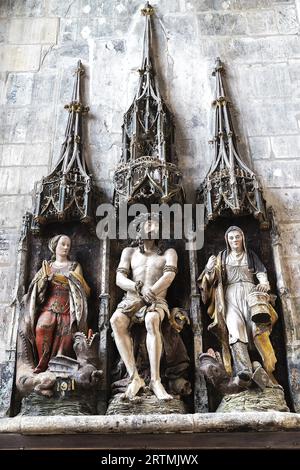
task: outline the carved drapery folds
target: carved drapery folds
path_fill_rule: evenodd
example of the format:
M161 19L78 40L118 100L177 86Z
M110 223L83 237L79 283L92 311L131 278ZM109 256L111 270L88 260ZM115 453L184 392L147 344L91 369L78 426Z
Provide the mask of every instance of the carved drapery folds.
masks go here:
M219 58L216 61L216 66L213 73L216 79L216 89L215 100L212 105L215 107L214 128L214 136L212 141L213 149L213 158L211 166L198 192L198 201L204 203L205 207L205 222L207 223L219 216L236 216L252 214L259 220L262 228L268 228L268 223L266 219L265 203L262 195L262 191L256 176L252 170L245 164L239 154L237 143L237 138L233 126L230 111L230 104L225 92L222 76L224 72L224 68Z
M85 74L80 60L78 62L71 103L65 106L69 113L65 136L58 161L52 172L37 184L35 192L35 207L33 216L32 229L33 232L39 232L40 226L59 221L79 221L85 223L91 223L93 219L92 210L92 200L91 196L92 186L92 179L87 166L83 152L82 125L82 116L88 112L89 108L83 105L81 101L81 77Z
M143 56L138 87L132 104L124 116L124 122L122 128L123 133L122 140L123 144L121 160L114 174L114 180L115 194L114 199L116 208L123 202L130 204L136 202L150 202L169 203L170 201L183 202L183 191L181 183L182 175L176 164L174 137L174 124L172 115L161 97L151 55L151 39L152 35L151 20L153 9L148 2L142 12L145 17Z

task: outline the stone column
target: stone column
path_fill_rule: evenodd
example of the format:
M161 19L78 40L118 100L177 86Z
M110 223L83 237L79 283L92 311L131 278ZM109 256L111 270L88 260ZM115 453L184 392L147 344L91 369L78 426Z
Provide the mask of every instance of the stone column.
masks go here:
M206 384L204 376L200 371L199 356L203 351L203 330L200 303L200 295L196 285L197 271L197 255L195 250L189 250L190 269L191 287L191 301L190 312L193 335L194 335L194 364L195 368L194 377L194 411L197 413L204 413L208 411L208 401Z
M283 258L281 237L277 229L277 224L274 219L274 213L273 215L273 229L271 233L272 239L272 246L277 282L277 287L282 306L285 340L288 374L289 386L294 409L296 412L300 412L300 319L293 299L290 293L288 276Z
M109 318L109 303L110 299L109 290L109 271L110 249L110 240L107 238L101 241L101 253L100 251L102 271L101 272L101 289L100 298L99 321L99 332L100 336L99 351L100 366L103 371L99 388L99 393L97 409L99 414L105 414L107 406L107 402L109 393L109 382L108 359L109 356L108 351L108 340Z
M12 304L11 305L12 317L10 322L10 326L7 337L6 352L5 362L1 366L0 406L0 417L10 416L12 411L12 395L14 383L15 371L17 355L17 336L19 321L21 299L25 293L25 286L27 271L28 236L28 232L30 221L30 215L27 211L23 219L23 225L19 244L16 271L16 277L15 290Z

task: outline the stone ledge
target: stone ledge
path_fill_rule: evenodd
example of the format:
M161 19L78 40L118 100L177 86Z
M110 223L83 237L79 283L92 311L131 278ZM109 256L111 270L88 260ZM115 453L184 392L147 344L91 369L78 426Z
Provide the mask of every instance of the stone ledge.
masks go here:
M0 434L45 435L90 433L89 434L137 434L202 433L266 432L300 431L300 414L275 412L245 412L243 413L212 413L177 415L150 415L128 416L121 415L107 416L69 416L39 417L25 417L19 416L12 418L0 418Z

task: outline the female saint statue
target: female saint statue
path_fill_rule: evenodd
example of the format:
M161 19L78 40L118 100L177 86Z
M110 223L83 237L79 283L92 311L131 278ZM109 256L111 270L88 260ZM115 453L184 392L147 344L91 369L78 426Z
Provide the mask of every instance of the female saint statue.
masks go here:
M252 351L257 350L261 357L264 368L272 382L276 383L273 373L277 360L269 337L273 325L277 319L277 315L271 304L269 295L270 287L267 275L266 269L258 257L252 250L247 248L243 231L238 227L232 226L225 232L226 249L222 251L216 256L210 257L203 272L199 278L203 302L209 303L208 313L213 321L208 328L216 335L222 345L222 358L227 373L231 376L233 364L233 375L246 382L250 381L254 372L251 360Z
M83 276L80 264L69 259L69 255L71 247L71 240L68 236L61 234L50 239L49 246L53 258L49 261L43 260L41 269L35 275L23 300L24 313L20 323L18 349L17 385L20 390L30 389L42 383L45 376L45 394L49 385L49 378L46 372L51 358L59 355L76 358L73 348L73 335L77 332L88 333L87 320L88 309L87 304L87 298L90 294L90 290Z

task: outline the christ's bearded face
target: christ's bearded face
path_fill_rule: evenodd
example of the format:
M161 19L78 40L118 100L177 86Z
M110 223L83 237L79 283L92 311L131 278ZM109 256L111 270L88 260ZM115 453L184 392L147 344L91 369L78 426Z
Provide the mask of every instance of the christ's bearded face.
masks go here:
M146 238L157 238L157 236L159 232L159 221L150 219L146 221L143 226L143 234L144 234Z

